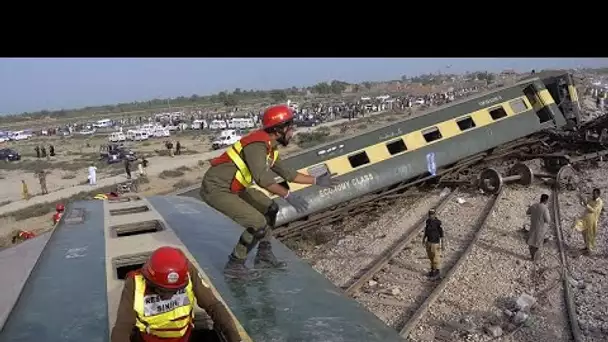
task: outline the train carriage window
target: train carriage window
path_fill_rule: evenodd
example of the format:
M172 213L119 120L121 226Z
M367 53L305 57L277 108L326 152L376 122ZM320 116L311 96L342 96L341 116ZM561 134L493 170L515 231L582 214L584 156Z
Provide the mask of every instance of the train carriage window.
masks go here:
M123 237L156 232L162 231L164 230L164 226L162 222L158 220L152 220L148 221L145 221L112 226L110 228L113 237Z
M407 148L403 139L400 139L396 140L386 144L386 146L390 154L393 155L406 151L407 151Z
M528 108L526 103L521 99L516 99L511 101L510 100L509 104L514 113L520 113L526 111Z
M358 153L347 157L351 165L351 167L356 168L363 165L370 163L369 157L368 157L366 152L365 151Z
M533 89L535 88L531 85L523 89L524 94L531 104L532 106L536 106L538 102L535 89Z
M501 106L490 110L489 113L493 120L498 120L507 116L507 114L503 107Z
M422 134L427 143L429 143L438 140L442 138L442 134L441 133L437 127L432 127L422 131Z
M457 124L461 131L465 131L472 128L476 127L476 125L472 117L468 116L467 117L461 118L457 120L456 121Z
M129 272L137 270L141 268L147 260L152 253L153 252L148 252L144 253L130 255L126 255L114 258L112 261L112 263L116 273L115 273L117 280L125 280Z
M536 113L537 116L541 124L549 121L553 120L553 116L548 107L541 107Z

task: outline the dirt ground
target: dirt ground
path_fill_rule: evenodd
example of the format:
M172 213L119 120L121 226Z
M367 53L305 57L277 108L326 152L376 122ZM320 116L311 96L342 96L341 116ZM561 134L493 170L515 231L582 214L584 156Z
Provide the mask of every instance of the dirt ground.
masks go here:
M103 136L95 136L88 138L75 136L70 138L56 137L36 137L29 140L5 143L0 146L14 149L22 155L22 160L17 162L0 162L0 186L3 190L0 194L0 204L21 199L21 179L26 181L30 194L35 195L41 191L36 171L44 169L47 173L47 189L51 192L87 182L87 168L92 164L96 166L98 170L97 176L98 180L106 177L124 173L124 167L122 163L109 165L104 161L99 160L99 147L109 144L107 138ZM197 154L210 151L209 136L186 131L186 132L174 135L169 139L181 141L183 155ZM163 144L164 138L157 138L142 142L124 142L126 146L137 152L138 156L144 156L154 165L155 156L165 155L168 153ZM45 146L47 153L51 144L55 147L56 156L47 158L36 159L35 146ZM167 165L166 169L172 169L171 165ZM179 155L174 160L179 161Z

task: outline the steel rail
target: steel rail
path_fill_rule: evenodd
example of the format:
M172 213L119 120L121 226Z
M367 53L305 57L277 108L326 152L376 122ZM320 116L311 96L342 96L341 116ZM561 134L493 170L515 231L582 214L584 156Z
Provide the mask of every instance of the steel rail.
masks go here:
M582 335L579 323L578 322L575 305L572 292L570 288L569 277L569 271L568 262L565 251L564 243L563 230L561 224L561 214L559 202L559 194L560 190L558 184L555 184L553 191L553 208L554 224L558 241L558 245L561 262L561 274L564 290L564 297L566 304L567 313L572 335L575 342L582 342Z
M416 223L409 227L401 237L387 249L374 261L371 264L361 276L356 276L349 282L350 284L345 291L346 294L351 296L365 284L370 279L403 250L423 227L426 220L426 216L422 216ZM455 188L451 193L445 196L436 203L434 207L438 213L443 210L445 206L454 196L457 190Z
M411 332L426 313L445 288L453 276L466 259L473 249L473 248L480 237L490 215L493 212L503 193L502 188L486 206L482 212L478 220L476 232L473 238L465 250L460 256L456 262L449 270L439 284L435 287L431 293L418 308L405 324L399 333L402 337L407 338Z

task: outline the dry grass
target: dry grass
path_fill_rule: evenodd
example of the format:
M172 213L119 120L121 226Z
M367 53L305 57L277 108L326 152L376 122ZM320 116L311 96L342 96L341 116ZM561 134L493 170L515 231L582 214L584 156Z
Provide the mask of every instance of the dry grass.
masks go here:
M67 203L72 201L90 199L98 193L105 193L113 191L116 189L116 185L112 185L90 191L84 191L76 194L68 198L64 198L55 202L48 202L37 204L15 211L1 215L0 218L12 218L16 221L21 221L30 218L45 215L53 211L57 202L63 202Z
M191 171L192 169L188 167L184 166L171 170L166 170L164 171L159 174L159 178L164 179L171 178L175 178L184 176L185 172Z
M198 183L198 181L197 180L193 180L189 181L190 180L181 179L183 180L180 180L174 184L173 183L173 188L175 189L179 189L189 187L193 185Z

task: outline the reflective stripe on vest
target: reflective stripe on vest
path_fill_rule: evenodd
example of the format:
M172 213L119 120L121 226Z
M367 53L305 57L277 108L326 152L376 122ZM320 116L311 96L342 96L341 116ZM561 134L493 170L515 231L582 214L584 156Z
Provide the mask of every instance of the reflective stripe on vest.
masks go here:
M135 287L134 296L134 310L136 314L136 326L140 332L144 333L162 338L178 338L184 336L192 322L194 317L193 306L195 297L190 279L185 289L180 291L174 295L168 300L162 300L155 294L146 294L146 282L142 274L134 274Z
M230 147L227 151L228 155L237 168L235 178L242 186L246 188L252 186L252 177L251 173L246 164L240 156L240 152L241 152L243 148L241 143L242 142L238 141ZM272 163L268 166L272 167L276 161L278 157L278 151L274 149L272 156ZM267 157L269 160L271 157L270 152Z

